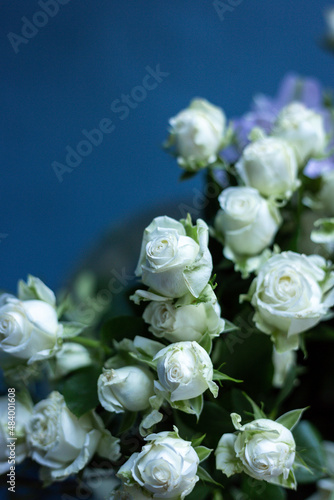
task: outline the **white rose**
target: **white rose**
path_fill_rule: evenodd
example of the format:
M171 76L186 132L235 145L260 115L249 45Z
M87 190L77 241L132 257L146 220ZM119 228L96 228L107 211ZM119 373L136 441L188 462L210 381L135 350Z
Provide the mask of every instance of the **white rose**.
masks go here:
M295 478L290 476L295 458L295 442L291 431L281 424L265 418L255 420L238 428L238 434L224 434L219 441L216 452L216 467L221 470L228 476L237 473L244 472L253 478L295 489ZM237 414L231 414L237 417L240 418Z
M220 307L214 293L211 288L212 300L207 302L201 302L195 305L191 304L187 305L176 305L169 301L152 301L146 308L143 314L144 321L150 325L149 330L152 334L159 338L164 338L171 342L188 341L198 341L207 333L212 337L217 336L224 331L225 322L220 316Z
M299 185L297 177L297 164L295 154L293 150L287 142L279 138L271 137L266 137L246 146L240 159L236 165L236 169L245 185L256 188L261 194L268 197L283 198L289 198Z
M326 217L334 217L334 170L327 172L322 175L322 186L320 191L317 197L317 201L320 202L321 209L324 213Z
M224 235L224 241L226 249L233 254L247 256L251 256L259 254L267 247L272 244L275 235L281 222L281 218L277 209L273 204L262 198L256 189L249 187L231 187L224 190L218 198L221 208L218 212L215 219L215 228L218 234L221 233Z
M184 499L193 489L198 480L197 471L199 460L197 455L191 443L180 438L176 432L159 432L161 433L149 435L145 440L149 442L143 447L141 452L133 454L130 458L119 470L118 474L130 489L140 486L144 492L149 494L149 498Z
M238 458L240 458L248 474L257 479L269 480L282 475L286 481L295 459L295 442L291 431L282 425L269 419L259 419L243 426L242 430L238 435L234 447Z
M307 160L311 157L319 156L323 154L327 143L323 117L300 102L293 102L282 109L278 116L273 128L272 134L286 140L293 148L295 152L299 166L304 166Z
M212 269L212 258L208 248L208 227L205 222L200 219L197 220L197 226L193 227L189 220L179 222L166 216L162 216L154 219L144 232L140 257L136 270L136 276L142 276L142 281L156 292L167 297L180 297L189 292L197 298L210 280Z
M7 353L19 358L27 360L29 364L35 361L51 357L60 346L58 341L62 334L63 326L59 324L56 311L54 307L48 303L41 300L27 300L21 301L15 298L7 297L4 304L0 309L0 349Z
M209 388L216 398L218 391L218 386L212 381L213 375L213 366L209 355L196 341L185 341L172 344L158 352L154 359L157 363L157 369L159 382L155 382L156 390L166 394L169 400L173 402L192 399L200 396Z
M8 471L13 463L8 462L13 458L10 454L10 450L7 445L15 443L15 463L18 464L22 462L27 456L28 452L26 444L26 436L25 425L31 415L32 407L28 402L19 400L17 395L16 395L14 404L9 402L7 395L0 397L0 474L3 474ZM14 435L9 434L8 424L12 423L15 422ZM14 421L9 419L9 409L15 412L15 417ZM12 410L13 405L15 409Z
M207 165L216 161L218 153L222 146L225 130L226 119L222 110L203 99L196 99L191 102L190 106L168 121L172 127L171 134L171 143L175 142L178 162L181 166L188 170L194 171L207 166Z
M48 397L35 405L32 415L26 426L27 434L27 442L29 450L29 456L43 467L41 471L41 478L48 481L62 480L84 468L91 459L95 452L112 460L117 460L120 456L119 440L114 438L104 427L101 419L93 410L79 418L72 414L66 405L63 396L57 392L52 392Z
M154 395L154 378L150 371L146 368L138 366L126 366L121 368L105 370L99 377L98 382L98 395L100 403L107 411L112 412L120 413L128 410L134 412L145 410L149 407L149 398Z
M50 374L51 378L56 379L60 378L75 370L92 364L92 360L89 352L84 346L74 342L65 342L59 351L57 351L54 358L50 362Z
M270 334L278 352L283 352L290 349L297 349L299 345L299 334L313 327L320 322L329 309L334 303L334 294L333 290L334 272L326 270L326 261L321 257L316 255L308 256L288 251L271 257L259 270L258 275L251 285L248 297L255 309L254 321L259 329L266 334Z

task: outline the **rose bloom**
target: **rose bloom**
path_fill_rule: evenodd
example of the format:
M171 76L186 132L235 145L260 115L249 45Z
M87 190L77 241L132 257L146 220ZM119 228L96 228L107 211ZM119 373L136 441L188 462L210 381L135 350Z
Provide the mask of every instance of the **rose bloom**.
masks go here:
M199 459L191 443L180 438L176 432L161 432L157 434L150 434L145 440L149 442L142 449L141 453L134 453L124 465L120 469L117 475L125 482L129 492L134 491L132 498L137 498L136 491L138 487L151 498L163 498L176 500L180 499L183 500L193 489L198 480L197 471L199 463Z
M326 132L323 117L316 112L308 108L303 104L299 102L293 102L282 109L278 116L273 128L272 134L277 137L284 139L292 146L296 154L298 165L302 167L310 157L318 156L323 154L327 145Z
M240 159L236 165L237 172L246 186L256 188L263 196L275 198L289 198L299 185L297 177L297 164L295 154L288 142L280 138L272 137L266 137L246 146Z
M149 325L149 331L158 338L165 338L171 342L188 341L198 341L207 333L212 337L217 336L224 331L225 322L220 316L220 307L214 293L211 288L212 301L202 302L198 304L188 304L175 306L170 300L160 301L151 301L143 313L143 318Z
M119 440L115 438L106 430L100 417L93 411L89 412L78 418L66 406L63 396L58 392L54 391L45 399L36 404L29 420L26 425L27 441L30 457L38 463L43 466L40 473L41 479L49 482L66 479L70 474L75 474L85 467L95 453L111 460L117 460L120 456Z
M167 297L175 298L180 297L190 292L193 296L198 297L208 283L212 270L212 258L208 248L208 227L204 221L198 218L196 227L192 229L192 236L187 235L186 227L188 222L182 223L163 215L154 219L144 232L140 257L136 270L136 275L141 276L144 283L157 293Z
M171 142L175 143L177 158L179 165L187 170L194 171L207 166L207 165L216 161L218 153L222 145L225 131L226 118L222 110L203 99L196 99L191 102L189 107L170 119L171 131Z
M116 369L104 370L98 380L98 395L100 403L107 411L112 412L120 413L127 410L135 412L144 410L149 407L149 398L154 395L154 378L150 371L146 368L138 366L127 366Z
M295 442L291 431L281 424L269 419L258 419L242 426L237 426L238 432L234 434L224 434L219 441L216 452L216 464L217 468L223 471L228 477L236 473L244 472L253 478L295 489L296 486L294 477L290 475L295 458ZM240 416L232 413L231 417L236 417L241 420Z
M213 367L211 359L207 352L196 342L185 341L172 344L158 352L154 359L157 363L157 369L159 382L155 382L155 387L160 391L167 394L171 402L186 400L202 395L208 388L216 398L218 392L218 386L212 381L213 375Z
M54 355L60 347L58 340L62 337L63 327L60 323L59 325L56 311L54 307L48 303L41 300L19 300L10 296L4 296L0 309L0 349L5 352L19 358L27 360L29 364L35 361L46 359Z
M279 353L292 349L299 349L299 334L310 329L320 322L334 303L334 273L327 270L327 263L322 257L315 255L308 256L288 251L272 257L259 269L258 275L251 285L248 296L255 310L254 320L258 328L263 332L271 336Z
M87 348L82 345L72 342L65 342L59 351L57 351L53 359L49 360L49 364L48 368L49 372L49 377L52 379L58 379L65 376L69 373L83 367L88 366L92 364L92 359L89 352Z
M229 187L222 192L218 199L221 208L218 212L215 219L215 228L218 234L221 233L224 237L225 250L224 251L226 257L231 253L232 255L253 256L261 252L272 243L279 226L281 219L279 212L275 206L260 196L259 192L255 188L247 187Z

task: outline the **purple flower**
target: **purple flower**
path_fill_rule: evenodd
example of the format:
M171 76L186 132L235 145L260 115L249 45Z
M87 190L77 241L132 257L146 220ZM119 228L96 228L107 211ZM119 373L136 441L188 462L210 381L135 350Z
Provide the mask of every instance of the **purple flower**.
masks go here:
M323 88L317 79L309 78L302 78L292 73L285 76L279 88L278 94L274 98L261 94L255 96L251 110L240 118L232 120L236 138L236 143L225 149L222 154L224 160L230 163L235 163L239 158L246 145L249 144L249 134L254 127L259 127L267 133L270 133L277 116L283 107L294 101L298 101L322 115L324 120L326 131L331 132L333 124L329 111L323 104ZM334 157L330 157L322 160L311 159L303 172L311 178L318 177L322 172L334 169Z

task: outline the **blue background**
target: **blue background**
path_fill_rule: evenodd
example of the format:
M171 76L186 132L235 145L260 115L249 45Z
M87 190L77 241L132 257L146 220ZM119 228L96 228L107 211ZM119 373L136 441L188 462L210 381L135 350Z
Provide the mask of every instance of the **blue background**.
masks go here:
M29 21L40 8L36 0L0 0L0 43L1 65L0 91L1 113L0 151L1 157L0 232L8 237L0 239L0 286L14 292L17 280L31 273L40 277L53 288L58 287L87 250L113 225L130 222L132 215L161 203L189 197L193 189L202 185L200 176L184 184L178 181L180 172L175 161L160 149L165 138L168 118L186 106L193 96L202 96L223 107L229 118L247 111L253 94L260 91L273 96L283 75L291 69L304 76L316 76L327 86L334 86L334 59L318 46L325 28L323 12L329 1L315 0L244 0L221 20L211 1L182 0L121 0L71 0L59 7L59 12L26 43L19 44L16 55L7 36L9 32L21 35L24 15ZM70 173L65 173L60 184L52 168L52 161L64 162L66 145L75 148L83 138L82 129L94 129L103 117L112 119L116 128ZM152 68L158 66L169 75L122 121L110 108L111 103L142 83L148 65Z

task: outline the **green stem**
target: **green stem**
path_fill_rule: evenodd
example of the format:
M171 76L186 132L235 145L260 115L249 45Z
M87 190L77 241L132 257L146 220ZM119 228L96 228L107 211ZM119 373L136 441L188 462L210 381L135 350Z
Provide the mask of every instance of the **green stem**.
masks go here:
M70 338L67 338L63 340L66 342L72 342L77 343L86 347L94 348L100 350L102 349L106 354L111 354L112 352L112 348L111 350L108 346L102 345L100 341L93 339L85 337L74 337Z

